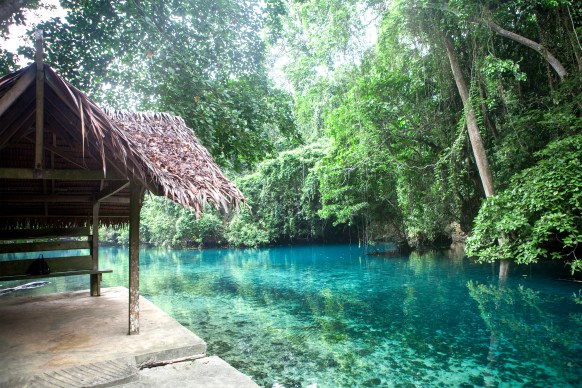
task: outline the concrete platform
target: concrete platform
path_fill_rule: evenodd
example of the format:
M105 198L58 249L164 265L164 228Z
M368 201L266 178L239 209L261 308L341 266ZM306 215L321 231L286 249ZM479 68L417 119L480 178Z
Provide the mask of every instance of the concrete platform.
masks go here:
M205 354L206 348L205 342L144 298L140 298L140 334L128 336L128 290L123 287L102 289L102 297L90 297L88 291L73 292L31 297L12 297L0 298L0 386L12 387L25 386L102 386L113 385L139 379L138 374L140 366L150 363Z
M139 372L137 381L122 385L119 388L142 388L146 387L167 388L199 387L242 388L254 388L259 386L247 376L243 374L218 357L207 357L190 362L184 362L153 368L144 369Z

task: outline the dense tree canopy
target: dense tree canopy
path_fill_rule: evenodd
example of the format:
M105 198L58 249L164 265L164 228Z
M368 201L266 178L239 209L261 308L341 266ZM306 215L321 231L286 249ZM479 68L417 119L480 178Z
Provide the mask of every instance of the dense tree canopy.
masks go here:
M183 117L213 155L223 165L237 169L251 166L274 150L272 133L294 141L295 137L289 96L273 87L267 77L264 65L265 46L261 36L264 23L260 2L234 1L131 1L117 2L88 0L84 1L61 1L62 6L69 11L65 19L53 19L37 26L44 31L47 62L58 70L60 74L99 102L119 108L131 108L166 111ZM32 58L32 49L28 47L22 50L27 57Z
M0 36L7 36L9 27L14 24L24 24L24 10L36 8L40 5L38 0L2 0L0 3Z
M567 138L581 133L579 91L582 48L579 41L581 8L570 1L524 1L502 2L452 1L448 2L403 0L381 4L370 2L342 2L341 7L333 2L292 2L287 15L290 34L286 45L297 53L287 72L294 88L295 109L298 126L306 139L324 134L332 140L326 156L319 165L322 194L322 216L340 222L357 223L377 237L383 234L396 239L404 235L410 244L424 244L450 234L458 223L464 233L471 233L474 220L485 194L472 138L466 134L470 111L474 127L483 142L482 154L488 161L493 188L506 192L518 184L517 174L539 161L537 154L549 159L550 153L536 154L552 140ZM353 42L363 27L362 23L379 15L378 40L353 65L342 60L351 51L343 34L349 30ZM545 256L542 247L527 259L515 251L510 256L520 262L529 262ZM571 256L575 254L580 238L572 228L567 243ZM321 10L317 17L301 13L311 7ZM572 219L579 220L579 208L570 207ZM476 219L478 231L489 216L485 215ZM529 235L510 244L530 244ZM494 241L502 238L502 231L491 231ZM544 208L548 218L557 207ZM327 47L324 55L311 47ZM458 77L462 77L466 90L459 88ZM452 73L453 59L460 74ZM566 174L555 174L558 179L568 179ZM524 180L531 177L531 173L521 173ZM565 197L579 198L572 192ZM567 184L564 190L576 190ZM556 244L556 238L544 242Z
M565 258L574 268L580 268L580 168L582 121L581 75L582 71L582 5L570 0L448 0L381 0L165 1L61 1L69 16L44 22L48 60L60 73L101 102L119 107L164 110L183 116L220 164L239 173L237 180L252 208L227 220L212 212L197 222L189 212L148 199L144 211L145 235L153 242L183 245L188 242L250 245L352 238L364 241L388 239L419 246L469 234L469 253L486 260L510 259L527 264L548 256ZM289 92L275 88L267 75L272 63L281 67ZM12 57L5 51L1 65L8 69Z

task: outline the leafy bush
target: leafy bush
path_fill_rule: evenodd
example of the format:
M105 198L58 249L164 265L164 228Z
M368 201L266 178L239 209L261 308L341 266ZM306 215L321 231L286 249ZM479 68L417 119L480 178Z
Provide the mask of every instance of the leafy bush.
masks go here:
M111 244L122 245L129 245L129 225L117 226L105 226L101 225L99 229L99 237L100 241Z
M179 217L176 222L176 233L173 238L174 245L186 244L189 242L195 242L199 244L221 244L224 238L223 229L223 219L211 209L207 209L201 214L199 219L196 219L194 211L187 209L182 209Z
M180 215L181 207L165 198L152 196L146 196L141 211L141 239L157 245L173 245L176 229L177 219Z
M485 201L476 219L473 234L467 241L467 253L487 262L502 259L513 259L519 263L533 263L542 257L563 258L571 264L572 272L582 269L582 260L579 256L582 237L582 180L580 176L582 169L582 135L576 135L551 143L536 155L540 159L534 166L524 170L512 178L507 189Z
M257 167L257 172L240 177L236 183L247 199L252 212L242 213L232 221L228 228L227 239L231 245L253 246L277 243L303 241L319 241L329 238L333 238L339 229L331 227L318 213L321 207L321 196L318 177L316 173L316 165L324 156L327 142L323 140L304 146L282 152L276 158L263 161Z
M206 209L197 220L193 211L189 209L185 209L173 202L161 197L146 196L141 213L141 235L142 241L147 241L156 245L177 246L184 246L193 242L199 244L220 244L224 240L223 229L224 221L214 209L210 208Z
M229 244L230 245L240 247L240 246L249 247L254 247L266 245L270 243L269 233L265 227L263 221L252 222L247 211L234 217L228 225L226 231L225 236Z

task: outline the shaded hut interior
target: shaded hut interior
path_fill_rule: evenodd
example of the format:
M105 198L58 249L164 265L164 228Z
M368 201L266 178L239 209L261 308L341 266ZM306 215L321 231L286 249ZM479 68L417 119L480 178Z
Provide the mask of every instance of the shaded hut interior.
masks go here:
M132 304L137 315L139 311L136 305L139 293L139 212L145 189L168 198L199 213L207 202L221 209L237 208L245 202L242 194L222 172L182 119L165 113L141 113L102 109L84 94L59 76L47 65L42 63L42 50L35 63L0 79L0 253L54 250L64 247L89 249L90 267L84 271L91 276L91 295L99 295L99 282L103 271L98 268L98 225L130 223L130 333L140 331L132 326ZM12 274L0 266L0 279L10 279ZM67 275L65 270L51 275ZM35 277L25 272L20 277ZM60 238L58 243L50 238Z

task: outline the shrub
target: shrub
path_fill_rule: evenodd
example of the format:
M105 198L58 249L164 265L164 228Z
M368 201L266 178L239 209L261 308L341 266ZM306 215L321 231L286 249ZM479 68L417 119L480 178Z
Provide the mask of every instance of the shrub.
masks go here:
M540 159L534 166L524 170L513 177L507 189L494 196L489 197L484 203L475 220L475 225L472 236L467 240L467 253L487 262L502 259L512 259L519 263L533 263L544 257L563 258L571 265L572 272L582 269L582 261L579 256L582 237L582 180L580 175L582 170L582 134L551 142L546 148L535 155ZM498 243L503 238L503 244Z

